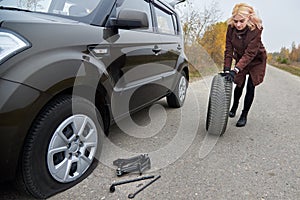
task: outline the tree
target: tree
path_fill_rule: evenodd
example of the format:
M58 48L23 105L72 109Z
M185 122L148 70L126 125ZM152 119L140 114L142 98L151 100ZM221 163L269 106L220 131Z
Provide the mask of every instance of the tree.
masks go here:
M290 54L289 57L291 61L297 61L297 51L295 42L293 42L292 45L292 49Z
M295 61L300 62L300 45L299 43L297 50L297 60Z
M29 9L37 10L37 8L41 8L43 6L38 3L42 0L18 0L18 5L21 7Z
M289 62L289 55L290 53L288 48L284 47L282 47L276 61L283 64L288 64Z
M205 48L207 52L218 66L221 66L223 62L224 58L225 44L226 37L227 23L225 22L219 22L208 27L205 32L203 36L199 41L200 44Z
M294 62L299 62L300 60L300 46L299 44L297 49L295 42L292 43L292 47L289 57L289 59Z
M194 10L194 6L192 2L188 1L187 2L186 10L192 12L185 12L185 17L184 17L182 22L183 26L184 38L185 43L192 43L198 40L202 37L207 27L215 23L220 19L221 15L220 16L220 11L218 8L218 3L214 1L212 1L210 5L208 7L204 7L202 11Z
M213 60L204 47L199 44L200 39L202 38L206 30L210 25L214 24L221 18L221 14L218 8L218 4L213 0L208 7L204 7L201 11L199 9L195 10L195 7L191 1L187 0L187 4L178 4L178 6L184 9L182 21L184 36L185 48L185 52L188 58L190 65L191 72L199 73L203 76L214 74L219 71L218 70Z

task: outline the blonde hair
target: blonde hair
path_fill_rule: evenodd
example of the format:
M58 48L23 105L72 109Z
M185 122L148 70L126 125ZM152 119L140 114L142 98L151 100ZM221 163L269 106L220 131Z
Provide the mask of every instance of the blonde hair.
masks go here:
M239 15L245 18L249 17L249 19L247 23L247 26L251 29L249 30L253 30L257 28L260 29L262 29L262 21L256 14L253 8L254 7L252 7L245 3L240 3L235 5L232 12L232 16L227 20L227 24L232 26L231 27L235 26L234 25L234 21L233 18L237 15Z

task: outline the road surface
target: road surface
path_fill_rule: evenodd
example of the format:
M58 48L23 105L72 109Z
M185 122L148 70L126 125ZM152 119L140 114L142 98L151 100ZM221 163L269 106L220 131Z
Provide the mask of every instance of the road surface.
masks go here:
M149 180L118 186L113 194L108 191L112 182L138 177L138 173L117 178L112 161L118 158L124 158L141 153L149 153L152 165L151 170L142 175L161 175L161 178L136 196L135 199L164 199L177 200L196 199L207 200L228 199L233 200L248 199L252 200L275 199L300 199L300 78L272 67L268 65L265 81L257 87L254 102L248 117L247 127L239 128L234 126L242 109L240 105L236 118L230 119L225 134L221 138L206 136L205 125L207 104L211 78L191 83L185 105L182 109L168 109L165 100L161 100L158 105L151 108L150 117L147 110L141 111L133 116L133 122L137 122L136 130L122 130L116 126L112 127L108 145L104 146L104 158L94 172L85 180L71 189L50 198L50 200L71 199L93 199L97 200L126 199L128 195L144 186ZM0 199L27 199L21 196L8 185L0 185Z

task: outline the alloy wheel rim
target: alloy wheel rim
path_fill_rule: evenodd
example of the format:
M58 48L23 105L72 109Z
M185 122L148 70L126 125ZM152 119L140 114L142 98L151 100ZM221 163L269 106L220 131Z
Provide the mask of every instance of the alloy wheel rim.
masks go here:
M70 182L75 180L82 176L86 170L90 167L92 163L96 153L98 141L98 136L96 126L92 119L85 115L78 114L70 117L64 120L58 127L55 131L52 137L48 147L47 157L47 161L48 169L52 177L56 180L62 183Z
M184 76L183 75L180 79L179 84L179 89L178 93L180 102L183 102L185 98L186 94L186 90L187 84L186 80Z

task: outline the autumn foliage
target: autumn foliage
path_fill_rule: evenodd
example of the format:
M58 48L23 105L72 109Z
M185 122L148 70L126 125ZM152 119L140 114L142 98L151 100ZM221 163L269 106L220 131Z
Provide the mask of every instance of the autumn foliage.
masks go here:
M291 48L291 49L284 47L281 48L280 52L269 53L268 56L268 61L272 63L276 62L280 64L288 64L297 62L298 64L300 61L300 43L297 48L295 42L293 42Z
M226 36L227 24L226 22L219 22L208 27L205 32L203 36L203 37L198 39L198 43L203 46L203 47L211 57L218 66L222 65L224 57L225 45Z

